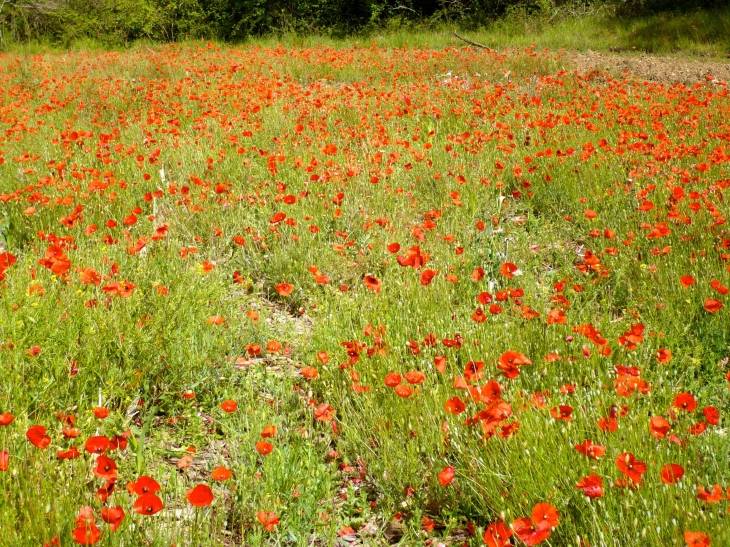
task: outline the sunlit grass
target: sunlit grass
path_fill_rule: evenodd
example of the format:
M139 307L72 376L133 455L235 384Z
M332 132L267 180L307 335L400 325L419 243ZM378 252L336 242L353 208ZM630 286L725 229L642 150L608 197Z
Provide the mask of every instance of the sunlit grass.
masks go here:
M2 244L0 317L1 411L0 450L8 452L0 507L3 545L73 544L75 534L98 531L100 545L333 545L339 534L375 544L419 545L434 537L483 546L485 529L503 522L515 531L514 545L685 545L685 531L706 533L716 546L728 541L728 362L727 295L730 236L727 229L728 98L725 85L671 86L575 75L561 56L526 47L493 53L455 46L443 32L414 41L396 36L351 43L294 38L239 47L202 43L136 48L130 51L7 54L0 57L0 187ZM135 513L134 484L142 475L159 481L162 509L152 516ZM104 452L118 466L116 482L97 468L101 459L84 448L88 438L104 436L118 446ZM603 496L590 498L576 484L594 474L602 480ZM126 514L116 532L103 519L102 509L119 506ZM193 506L189 493L196 485L210 486L214 501ZM574 448L589 439L606 451L592 460ZM546 514L547 528L524 530L536 506ZM661 472L669 464L681 465L685 476L671 486ZM624 466L630 453L647 468L640 479ZM650 429L651 417L663 418L669 430ZM717 501L701 492L716 485L722 490ZM58 459L74 446L80 458Z

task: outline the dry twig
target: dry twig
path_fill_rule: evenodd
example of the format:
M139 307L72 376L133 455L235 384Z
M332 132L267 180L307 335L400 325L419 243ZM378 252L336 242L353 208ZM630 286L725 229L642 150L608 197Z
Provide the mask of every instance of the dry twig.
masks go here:
M454 31L452 31L452 34L456 37L465 42L476 47L478 47L486 50L492 52L493 50L487 46L484 45L477 42L472 41L461 36Z

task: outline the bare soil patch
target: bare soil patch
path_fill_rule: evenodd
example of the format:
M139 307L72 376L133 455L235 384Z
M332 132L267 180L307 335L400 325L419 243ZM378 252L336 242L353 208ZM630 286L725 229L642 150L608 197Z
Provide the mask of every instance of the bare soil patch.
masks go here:
M615 77L629 74L652 81L668 84L681 83L687 85L709 81L730 83L730 61L681 58L666 56L640 55L624 55L613 53L600 53L588 51L584 53L576 53L569 57L580 73L588 73L597 70Z

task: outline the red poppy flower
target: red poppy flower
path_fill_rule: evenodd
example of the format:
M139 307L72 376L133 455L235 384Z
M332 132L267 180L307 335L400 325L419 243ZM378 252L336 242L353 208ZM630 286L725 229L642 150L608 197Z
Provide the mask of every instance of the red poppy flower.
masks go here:
M398 384L394 390L397 395L403 398L409 398L413 393L413 388L408 385L402 384Z
M485 530L484 537L484 541L488 547L510 547L510 542L509 540L513 533L505 523L500 521L490 524Z
M605 455L606 449L604 446L598 445L594 445L591 440L586 440L582 443L574 446L575 449L584 455L592 459L597 460L604 455Z
M549 311L545 322L549 325L556 324L567 324L567 318L563 310L559 309L554 309Z
M301 369L300 374L304 377L308 379L316 379L318 376L318 371L316 368L312 367L305 367Z
M276 525L280 523L279 519L274 512L257 512L257 518L260 523L265 529L267 531L273 531Z
M221 316L216 315L212 315L214 316L211 316L206 319L206 323L212 325L219 326L226 322L226 318Z
M125 516L123 508L119 506L114 506L116 507L104 508L101 509L100 513L102 520L108 524L111 531L115 533L118 529Z
M491 380L481 387L480 393L481 401L485 403L489 403L500 400L502 388L499 383L494 380Z
M65 451L61 451L57 452L57 458L62 460L65 459L75 459L81 456L81 454L78 449L74 445Z
M97 543L101 538L101 532L93 521L92 522L82 525L77 526L72 533L75 542L82 545L92 545Z
M133 508L138 514L150 516L157 513L163 509L163 504L161 499L153 493L148 493L140 496L134 501Z
M106 436L96 436L88 439L86 442L84 447L87 452L94 454L101 454L107 451L109 447L110 441Z
M532 362L525 356L515 351L510 350L501 355L498 362L502 365L508 365L523 366L532 364Z
M454 397L446 401L444 408L448 412L457 415L464 411L466 407L459 397Z
M223 402L222 402L220 406L222 410L223 410L228 413L230 413L234 412L237 408L237 402L233 400L227 400Z
M285 220L286 218L286 214L282 212L276 212L269 220L270 223L275 224L279 223Z
M420 371L408 371L404 376L405 380L410 384L415 385L422 383L426 380L425 374Z
M670 362L672 357L672 352L668 349L660 349L657 351L656 358L657 362L661 364L666 364Z
M673 403L674 407L681 410L685 410L689 412L693 412L697 407L697 402L695 398L691 394L687 393L679 393L674 399Z
M719 424L719 412L717 408L713 406L708 406L703 408L703 414L708 424L715 426Z
M94 415L99 419L104 419L109 416L110 411L106 408L102 407L95 407L93 410Z
M214 496L211 490L207 485L200 484L186 492L186 498L190 504L196 507L204 507L210 505L214 498Z
M229 479L232 475L232 471L224 467L221 466L214 469L211 475L211 479L218 481L225 481Z
M446 357L444 356L435 356L434 359L434 364L436 369L439 373L444 374L446 369Z
M79 515L74 521L77 526L81 526L95 522L94 514L94 509L89 506L82 506L79 511Z
M36 425L31 427L27 430L26 435L27 439L34 445L39 448L44 449L51 443L51 439L46 433L46 429L40 425Z
M607 432L612 432L618 430L618 423L614 418L610 417L608 418L600 418L597 424L600 429Z
M632 453L621 453L616 460L616 464L622 474L633 482L639 484L642 480L643 476L646 472L646 467L645 463L638 461Z
M500 269L500 273L504 276L508 278L513 278L515 273L520 269L514 264L509 262L501 265Z
M571 415L573 411L572 407L564 405L560 405L557 407L553 407L551 410L551 416L555 419L569 422L572 421Z
M509 351L500 356L497 368L503 371L506 377L513 379L519 376L520 372L517 366L522 366L531 364L531 361L526 356L514 351Z
M532 520L538 527L544 527L553 528L559 525L559 513L555 507L548 503L539 503L535 505L531 514Z
M715 313L722 309L723 303L718 300L707 298L705 299L704 308L710 313Z
M730 290L719 282L718 280L713 279L710 283L711 288L712 288L722 295L727 295Z
M439 273L434 270L427 269L422 272L420 278L420 283L424 286L428 286L436 275Z
M7 412L6 413L0 414L0 426L6 426L10 424L14 421L14 417L11 413Z
M700 421L692 425L689 430L690 434L694 435L698 435L704 432L707 428L707 424L704 422Z
M121 298L127 298L131 296L133 291L137 286L126 281L116 281L105 285L107 286L102 287L102 291L111 294L115 294Z
M7 252L2 252L4 253L0 253L0 280L3 280L5 277L5 271L11 267L17 260L17 257ZM2 164L2 158L0 158L0 164Z
M493 296L488 292L482 292L477 296L477 300L483 305L486 305L491 303L493 299Z
M281 352L282 350L283 346L280 341L275 340L272 340L268 341L266 346L267 350L267 352L273 354L277 354Z
M660 477L663 483L669 485L673 485L680 481L684 474L684 469L681 465L675 464L666 464L662 469L660 473Z
M153 494L161 490L161 488L158 482L150 477L146 476L140 476L131 486L134 493L138 495Z
M703 533L697 532L685 531L684 538L688 547L711 547L711 542L709 537Z
M681 276L680 281L681 284L685 289L692 285L696 284L696 280L691 276L690 275L686 275L682 277Z
M68 426L67 426L63 428L62 433L64 437L69 438L77 438L80 434L80 430L76 428Z
M101 275L92 268L85 268L79 273L80 281L85 284L89 284L99 285L102 279Z
M520 375L520 371L518 367L514 365L500 363L496 367L503 371L503 373L507 378L512 379L516 378Z
M475 312L471 316L474 321L478 323L483 323L487 320L487 316L483 312L482 308L477 308Z
M326 403L321 403L314 411L314 416L315 420L320 421L327 422L331 421L334 417L334 409L330 405Z
M512 522L512 527L519 540L523 542L529 547L536 545L549 538L551 534L551 529L546 527L541 527L537 525L529 518L518 518Z
M269 454L273 451L274 446L270 443L265 441L260 441L256 443L256 449L260 454L265 456Z
M439 472L438 477L438 481L442 487L446 487L452 482L455 477L455 470L453 466L447 466Z
M722 500L723 496L723 491L720 485L717 484L712 487L712 492L707 491L703 486L697 486L698 492L697 497L698 499L707 503L716 503Z
M96 466L93 471L95 476L110 481L116 480L117 476L117 470L118 468L115 461L108 457L101 454L96 460Z
M584 495L592 499L604 496L604 491L602 478L593 473L590 476L581 478L577 485L574 487L577 489L583 489Z
M650 431L652 435L657 438L665 438L671 428L670 424L664 417L655 416L650 419Z
M294 289L293 285L292 285L288 283L281 283L277 285L276 284L275 288L277 292L280 296L287 296L291 295Z
M363 279L363 283L367 289L371 290L377 294L379 294L381 290L381 282L373 276L369 275Z
M0 471L7 471L9 466L9 453L6 451L0 451Z
M276 436L277 432L277 427L274 425L269 425L265 426L261 433L261 437L264 438L272 438Z
M106 484L98 489L94 496L102 503L106 503L106 502L115 489L116 485L116 476L115 478L108 480Z
M469 361L466 365L464 371L464 377L468 382L472 383L477 381L483 378L484 374L485 363L481 361Z
M39 264L51 270L54 275L61 276L67 273L71 266L71 263L61 247L54 245L50 245L45 252L46 256L38 261Z

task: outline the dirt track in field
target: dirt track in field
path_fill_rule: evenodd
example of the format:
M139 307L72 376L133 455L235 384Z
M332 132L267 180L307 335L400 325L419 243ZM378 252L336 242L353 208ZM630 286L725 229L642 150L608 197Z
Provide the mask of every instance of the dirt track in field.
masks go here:
M644 55L624 55L613 53L598 53L589 51L584 53L577 53L567 56L580 73L589 73L596 70L602 72L606 71L612 77L620 77L627 73L647 80L669 84L681 83L687 85L702 82L712 81L730 84L730 60L707 60L696 58L681 58L664 56Z

